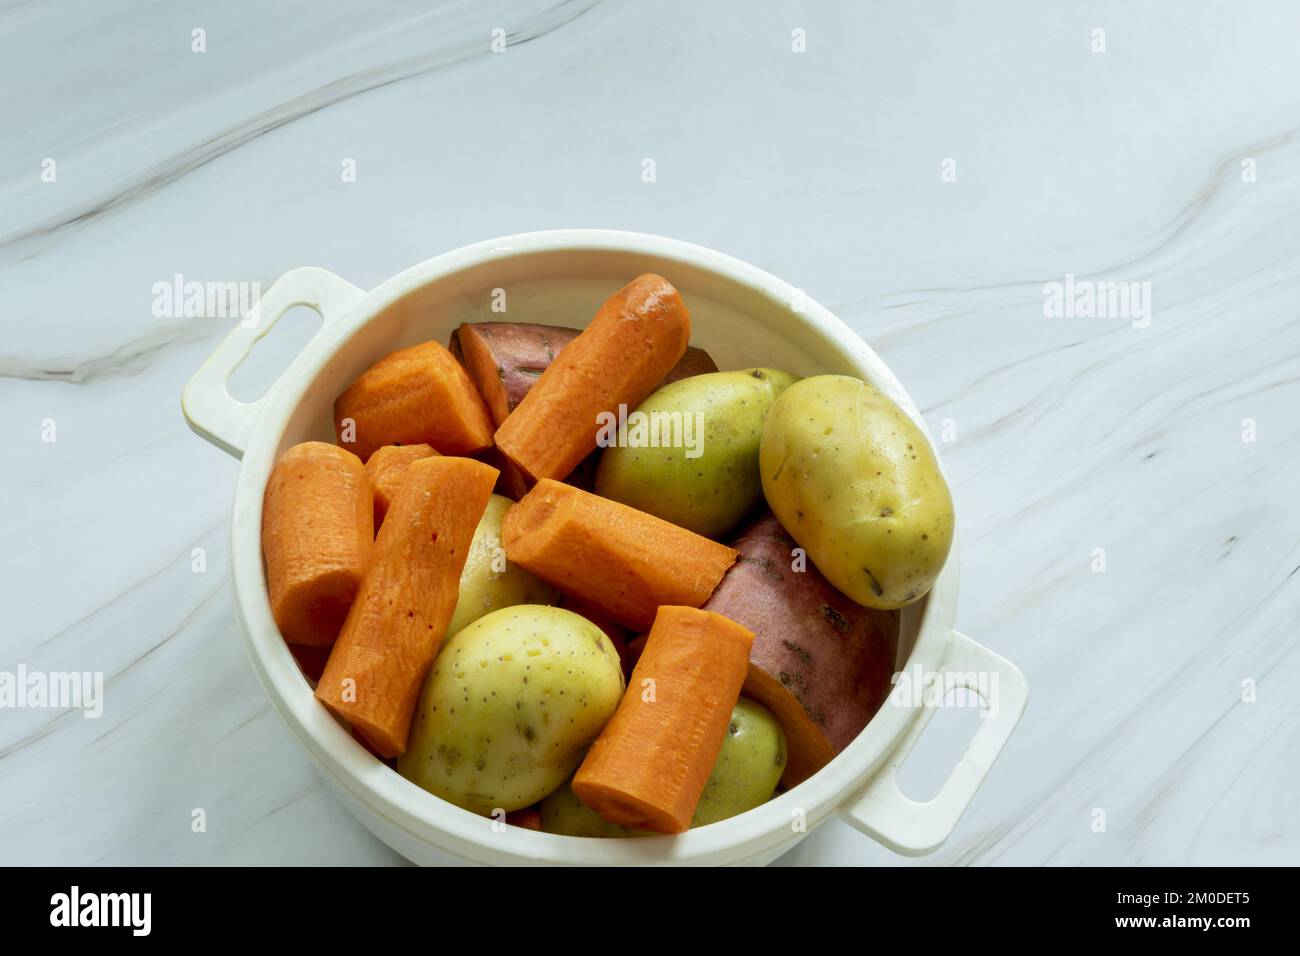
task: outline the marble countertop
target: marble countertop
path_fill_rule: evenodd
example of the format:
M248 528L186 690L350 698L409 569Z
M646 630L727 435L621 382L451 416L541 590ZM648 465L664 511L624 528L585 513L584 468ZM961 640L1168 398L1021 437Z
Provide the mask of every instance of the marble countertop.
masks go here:
M228 580L228 524L236 462L191 435L178 411L181 386L236 321L159 306L159 284L184 281L270 283L293 266L321 265L364 287L465 242L534 229L591 225L672 235L742 257L804 289L855 327L903 380L943 444L963 537L959 627L1026 671L1032 699L1019 729L947 845L929 858L905 861L833 820L780 861L791 865L1300 863L1300 656L1295 639L1300 609L1300 8L1287 2L1126 4L700 3L541 2L229 3L62 0L0 4L0 288L1 670L103 672L103 716L52 707L0 709L0 863L398 863L400 859L349 817L270 708L238 639ZM973 711L942 712L903 777L914 796L933 791L972 731ZM311 330L288 320L260 347L243 388L276 371ZM1117 306L1103 282L1133 294Z

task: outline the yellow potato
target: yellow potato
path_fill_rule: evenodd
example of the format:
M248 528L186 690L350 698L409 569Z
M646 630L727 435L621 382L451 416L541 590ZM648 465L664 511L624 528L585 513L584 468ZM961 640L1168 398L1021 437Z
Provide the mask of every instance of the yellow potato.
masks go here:
M548 606L520 605L489 613L451 637L438 655L422 690L405 753L398 760L398 771L414 783L448 801L482 815L528 807L550 794L573 774L589 746L615 711L625 685L617 651L600 628L573 612Z
M709 373L681 379L654 392L634 412L646 420L680 424L680 435L668 428L670 436L683 442L655 447L609 447L601 454L595 480L595 493L667 520L703 536L720 539L763 499L757 460L764 419L774 399L797 379L775 368L751 368L735 371Z
M954 534L954 511L950 492L926 437L906 413L874 386L848 376L826 375L804 379L788 388L774 403L766 420L759 455L764 494L774 514L820 572L839 590L858 603L871 608L896 609L913 602L928 592L944 565Z
M501 495L493 494L473 536L469 554L460 579L458 601L446 633L452 636L469 624L494 610L519 604L553 604L558 596L558 591L533 576L522 568L507 562L501 540L501 526L505 515L515 502Z

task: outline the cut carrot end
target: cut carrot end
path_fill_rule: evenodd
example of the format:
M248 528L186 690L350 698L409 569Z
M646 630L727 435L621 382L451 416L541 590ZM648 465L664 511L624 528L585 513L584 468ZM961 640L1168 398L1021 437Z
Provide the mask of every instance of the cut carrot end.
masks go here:
M687 829L721 747L746 674L753 633L719 614L689 607L661 606L620 705L590 750L572 781L573 794L611 823L666 833L678 833Z
M377 362L337 398L334 408L335 432L340 445L355 452L364 462L382 446L426 443L445 455L470 455L492 446L494 423L486 405L461 364L441 344L431 341L396 351Z
M322 442L306 442L289 448L274 465L265 491L262 519L262 550L266 565L267 591L274 619L287 643L327 647L336 640L369 563L373 546L373 497L361 461L347 450Z
M413 462L375 542L375 554L315 692L318 699L361 733L386 758L403 753L420 687L445 635L457 602L459 583L475 529L487 505L498 472L472 458L430 457Z
M589 325L554 358L495 433L496 446L531 480L563 479L595 448L603 414L616 412L620 405L636 407L655 389L689 347L690 315L678 292L661 276L647 273L633 280L604 302Z
M686 605L697 607L707 600L737 556L735 550L653 516L551 479L543 479L506 515L501 538L509 560L570 595L587 602L624 627L639 632L648 631L662 605Z

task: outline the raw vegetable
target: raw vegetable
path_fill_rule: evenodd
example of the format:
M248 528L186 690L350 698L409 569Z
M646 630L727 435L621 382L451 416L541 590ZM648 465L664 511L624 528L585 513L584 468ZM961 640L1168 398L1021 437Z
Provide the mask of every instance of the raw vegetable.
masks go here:
M648 396L685 352L690 336L689 314L677 291L662 277L646 273L627 284L603 304L587 328L560 352L496 432L496 445L531 480L563 478L595 448L602 413L618 415L620 404L632 409Z
M784 727L789 747L789 764L783 780L791 787L820 769L855 738L888 696L895 664L899 613L863 608L836 590L806 558L796 555L797 546L771 514L765 514L746 527L733 544L741 556L704 607L730 617L755 632L744 693L767 706Z
M501 472L498 480L497 493L514 501L520 501L531 488L533 483L525 477L524 473L497 448L493 447L475 457L496 468ZM586 491L592 491L599 455L599 449L582 460L562 481Z
M426 443L444 455L469 455L492 446L493 422L485 404L466 373L450 352L438 343L430 341L393 352L375 364L337 398L333 411L338 444L355 452L363 461L384 445Z
M492 612L450 638L436 660L423 689L408 749L398 760L398 771L421 787L457 805L483 815L529 807L556 789L572 774L589 745L616 709L625 684L616 652L600 629L574 613L553 607L521 605Z
M648 635L642 634L628 641L626 656L625 659L630 662L633 668L644 649ZM630 673L631 668L625 664L625 669Z
M700 797L692 822L694 828L723 820L759 806L771 798L785 768L787 757L786 741L778 720L762 705L741 696L732 712L726 735L711 774Z
M469 555L461 575L456 609L447 628L447 634L452 635L491 611L513 605L554 603L559 595L556 589L536 578L524 569L508 561L501 540L502 521L515 502L493 493L474 533Z
M520 500L530 488L530 484L521 471L497 448L494 446L474 456L500 471L495 493L515 501Z
M405 479L408 468L415 461L439 454L426 442L412 445L387 445L376 450L366 462L365 467L374 497L374 526L377 531L381 526L390 504Z
M617 652L625 675L630 675L635 660L630 656L629 645L633 637L632 633L589 602L571 595L563 595L559 605L582 616L600 628L610 640Z
M687 829L721 748L746 673L752 632L720 615L688 607L660 607L644 651L633 672L629 690L573 778L573 794L611 823L675 834Z
M501 533L509 559L568 594L589 602L622 626L641 633L649 629L661 604L700 605L707 599L735 559L735 550L641 512L553 480L543 480L506 515Z
M635 416L644 428L641 448L630 443L608 448L601 455L595 482L596 493L662 518L707 537L717 538L727 533L764 498L758 457L764 419L775 398L797 380L792 375L775 369L755 368L695 376L658 389L635 409Z
M382 762L391 769L396 770L396 763L394 758L381 754L361 732L353 726L350 730L351 737L355 740L370 754L378 760Z
M486 322L460 325L452 335L450 350L462 363L487 404L498 427L502 424L561 350L580 334L580 330L532 323ZM688 347L682 357L669 371L659 385L663 386L686 377L717 371L717 366L703 349Z
M267 484L263 507L262 542L271 611L282 636L290 644L329 645L335 641L354 599L371 556L373 537L373 510L371 490L361 461L350 452L324 442L306 442L289 448L274 466Z
M651 831L635 829L607 821L594 810L582 803L573 792L570 781L540 802L539 809L541 830L549 833L577 837L610 838L651 836L656 835Z
M873 385L847 376L823 375L802 380L789 388L774 402L765 424L759 458L764 494L776 517L832 585L861 605L881 609L901 608L928 593L945 562L953 536L954 516L951 496L927 438L907 414Z
M451 352L463 365L483 398L497 426L502 424L563 347L579 335L579 330L531 323L493 323L461 324L453 333L449 346Z
M475 529L487 505L497 471L475 460L455 457L429 457L412 464L376 541L372 560L316 690L317 699L363 734L383 756L397 756L404 750L414 708L424 677L442 642L457 601L458 585Z
M723 820L757 807L771 798L786 761L785 737L777 720L760 705L742 696L736 703L717 758L691 821L692 828ZM571 786L565 785L543 800L539 807L541 829L547 832L588 837L644 836L650 831L632 829L608 822L574 796Z

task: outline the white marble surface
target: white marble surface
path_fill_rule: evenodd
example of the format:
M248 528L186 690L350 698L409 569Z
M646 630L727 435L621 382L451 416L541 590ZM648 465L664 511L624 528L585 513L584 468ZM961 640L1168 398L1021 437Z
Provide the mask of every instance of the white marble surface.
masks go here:
M1019 730L947 846L924 861L903 861L837 821L813 833L784 864L1300 863L1299 659L1300 473L1300 8L1290 3L917 3L321 2L227 3L69 0L0 4L0 329L0 489L0 669L103 670L107 682L101 719L58 710L0 710L0 863L399 863L345 813L268 706L239 644L225 567L234 462L191 435L178 413L180 387L233 322L154 317L152 285L172 278L263 283L295 265L320 264L366 287L426 257L474 240L532 229L586 224L668 234L744 257L802 287L857 328L903 379L937 434L949 418L956 438L944 446L964 541L960 626L1027 672L1032 702ZM1043 285L1069 275L1151 282L1153 320L1043 317ZM958 717L918 755L914 779L935 781L961 747ZM496 27L510 34L506 53L489 51ZM207 549L207 573L192 571L193 548ZM206 30L207 52L191 52L193 28ZM192 809L206 810L207 832L192 832ZM642 182L642 159L655 159L657 182ZM806 30L807 52L791 51L793 29Z

